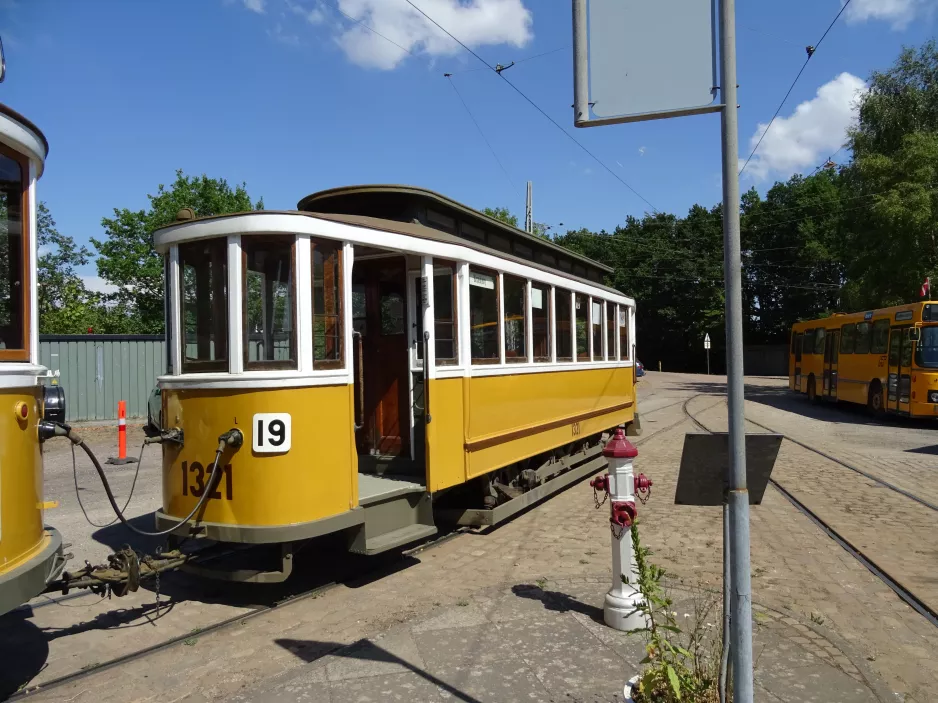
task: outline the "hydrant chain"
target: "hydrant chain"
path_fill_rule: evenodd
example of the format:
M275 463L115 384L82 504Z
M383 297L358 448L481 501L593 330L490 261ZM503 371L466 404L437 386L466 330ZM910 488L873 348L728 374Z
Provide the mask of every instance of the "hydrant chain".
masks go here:
M604 474L606 475L596 477L590 481L590 485L593 489L594 506L598 509L605 503L609 496L609 474ZM603 494L602 502L598 499L597 495L600 490Z

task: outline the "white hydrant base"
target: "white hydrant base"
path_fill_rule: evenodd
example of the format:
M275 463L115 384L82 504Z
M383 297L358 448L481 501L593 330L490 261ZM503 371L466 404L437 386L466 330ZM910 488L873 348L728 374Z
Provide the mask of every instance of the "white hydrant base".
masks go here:
M604 610L604 620L607 625L616 630L623 631L646 629L648 625L645 615L637 607L643 603L642 595L636 590L622 590L617 593L613 588L605 595Z

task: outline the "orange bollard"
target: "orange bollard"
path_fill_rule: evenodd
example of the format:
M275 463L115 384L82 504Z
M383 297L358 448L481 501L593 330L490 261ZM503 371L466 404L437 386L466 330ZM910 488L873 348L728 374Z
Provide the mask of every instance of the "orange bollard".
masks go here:
M120 400L118 404L118 459L126 459L126 403L124 400Z
M108 464L122 464L137 463L137 458L127 458L126 451L127 447L126 430L126 403L123 399L118 402L118 457L111 457L105 462Z

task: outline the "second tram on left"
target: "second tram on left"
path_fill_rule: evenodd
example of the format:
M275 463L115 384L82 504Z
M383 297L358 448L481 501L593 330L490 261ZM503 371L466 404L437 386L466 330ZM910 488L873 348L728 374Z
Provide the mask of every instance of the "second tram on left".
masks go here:
M43 466L39 427L44 416L64 422L64 402L61 388L42 385L47 370L38 364L37 235L37 182L42 174L49 145L40 130L22 115L0 103L0 616L44 591L48 581L57 577L64 566L61 535L44 523Z

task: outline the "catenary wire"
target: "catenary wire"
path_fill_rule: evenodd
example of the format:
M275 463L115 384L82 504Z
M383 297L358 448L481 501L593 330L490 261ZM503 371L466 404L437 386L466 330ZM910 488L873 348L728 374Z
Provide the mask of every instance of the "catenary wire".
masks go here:
M492 154L512 188L513 190L517 189L515 185L504 165L492 145L489 141L475 117L453 81L451 75L446 74L446 77L476 128Z
M479 61L497 75L526 101L539 112L568 138L636 196L649 206L655 213L659 212L657 208L604 162L571 134L523 92L494 67L488 64L482 57L461 41L419 7L411 0L405 1L430 22L456 42Z
M839 18L850 4L851 0L846 0L840 10L831 22L817 43L813 45L800 69L766 128L762 133L758 141L738 174L742 175L761 144L764 138L771 128L787 100L811 59Z

